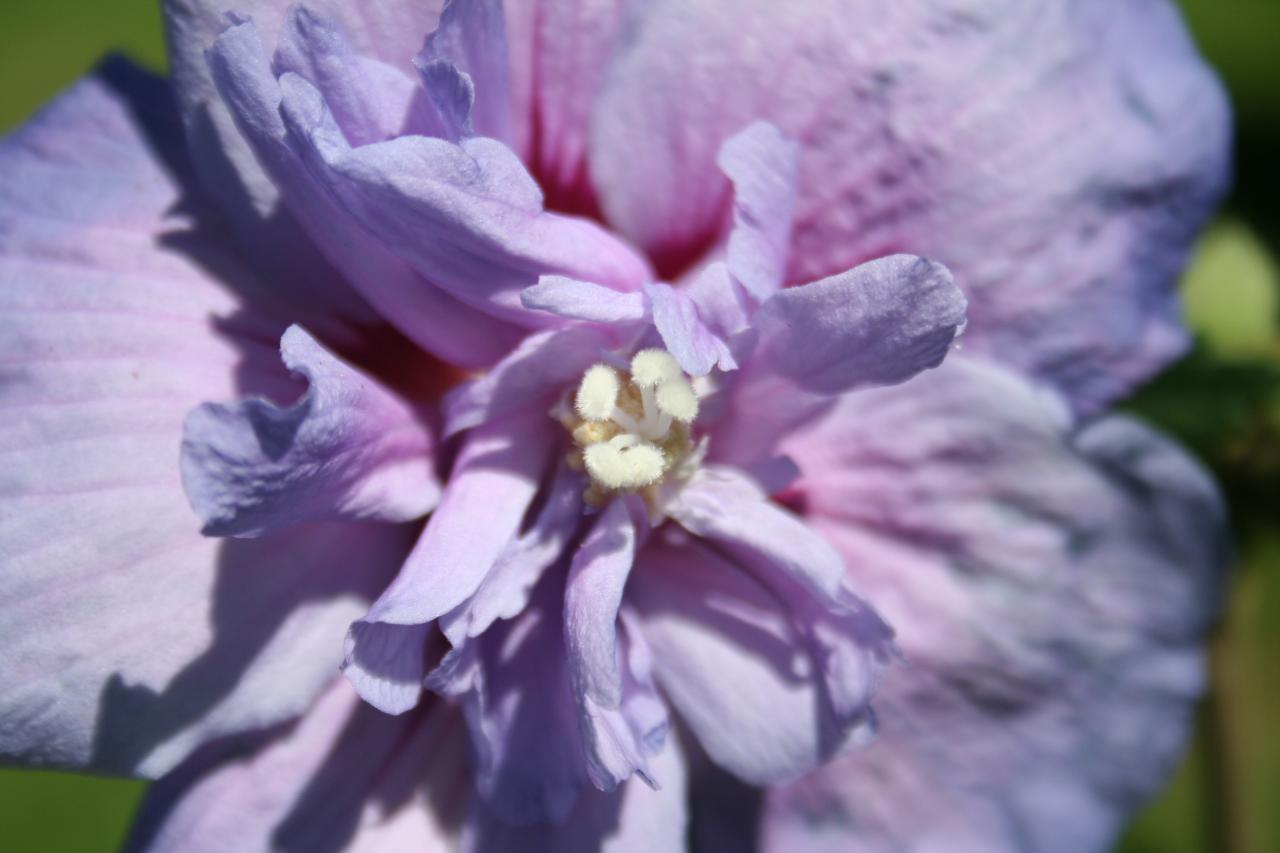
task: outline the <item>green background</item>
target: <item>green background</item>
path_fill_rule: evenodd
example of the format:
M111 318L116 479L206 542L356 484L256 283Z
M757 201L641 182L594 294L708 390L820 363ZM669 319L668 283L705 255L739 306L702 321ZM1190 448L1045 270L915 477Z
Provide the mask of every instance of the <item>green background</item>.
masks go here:
M1238 121L1237 186L1220 220L1205 236L1184 284L1189 320L1201 339L1194 354L1126 404L1184 440L1221 477L1231 504L1241 554L1229 606L1212 644L1212 687L1184 765L1165 793L1136 820L1121 848L1128 853L1273 853L1280 850L1280 626L1280 279L1275 259L1280 248L1280 183L1272 161L1280 152L1280 3L1273 0L1185 0L1182 4L1203 51L1220 70L1232 94ZM91 66L107 50L121 50L154 69L165 67L157 0L48 0L39 4L9 1L0 8L0 131L13 126ZM144 788L141 783L58 774L0 771L0 851L103 851L117 849Z

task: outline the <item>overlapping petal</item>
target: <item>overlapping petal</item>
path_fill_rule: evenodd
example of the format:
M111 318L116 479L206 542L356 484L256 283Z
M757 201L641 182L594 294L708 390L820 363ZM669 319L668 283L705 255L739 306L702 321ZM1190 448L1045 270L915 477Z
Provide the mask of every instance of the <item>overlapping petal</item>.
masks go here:
M418 411L328 352L307 333L295 325L286 332L280 344L285 366L309 380L308 393L285 409L260 398L229 404L205 403L186 418L182 463L184 489L208 535L256 536L300 521L338 519L406 521L421 517L434 507L441 493L434 469L434 443L427 412Z
M1067 411L1045 392L993 365L961 357L906 385L850 396L822 425L786 445L805 474L794 488L810 519L847 557L851 575L890 618L909 664L888 674L876 701L883 725L876 745L769 797L765 837L769 849L876 850L903 844L983 849L1105 850L1129 813L1163 781L1184 744L1194 704L1203 687L1200 641L1218 602L1225 558L1220 497L1205 474L1169 442L1129 419L1106 419L1073 433Z
M124 64L114 64L71 90L0 147L0 348L3 352L0 502L0 541L6 580L0 598L0 631L6 639L0 707L0 749L11 760L127 774L161 775L207 740L272 725L304 711L341 658L334 639L395 568L410 544L395 527L309 525L269 542L221 543L203 538L182 494L177 455L184 415L198 402L249 393L293 393L271 344L284 325L256 309L265 286L221 252L224 234L188 194L190 177L179 155L157 160L154 151L180 151L175 113L164 84Z
M785 604L746 570L695 539L674 544L650 542L629 582L628 600L636 610L653 653L656 678L678 714L713 760L741 779L754 784L772 784L798 776L853 745L865 742L872 731L872 717L862 713L843 714L831 704L823 678L806 652L802 631Z
M886 6L829 0L796 6L760 0L726 9L718 0L658 0L638 10L607 71L592 119L590 169L608 221L654 256L681 259L700 254L720 231L729 184L714 166L721 143L752 121L766 119L801 145L789 281L809 281L897 251L924 254L950 267L972 301L969 345L1055 383L1069 394L1077 411L1096 410L1165 364L1184 347L1173 287L1190 241L1222 193L1229 143L1225 99L1215 78L1198 58L1171 3L1158 0L951 3L911 0Z
M193 758L150 790L130 839L129 849L159 853L171 851L284 850L344 851L414 850L435 853L457 850L458 828L469 810L468 775L461 716L439 701L413 715L391 718L362 703L349 684L337 678L303 719L291 727L259 736L247 756L242 745L227 744Z

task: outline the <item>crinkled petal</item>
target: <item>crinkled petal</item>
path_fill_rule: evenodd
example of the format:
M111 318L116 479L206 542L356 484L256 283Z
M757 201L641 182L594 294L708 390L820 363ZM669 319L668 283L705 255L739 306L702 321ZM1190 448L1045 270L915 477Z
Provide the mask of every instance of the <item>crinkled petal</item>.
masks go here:
M271 277L274 288L295 279L306 287L290 294L299 304L308 298L313 304L332 289L349 301L352 295L324 260L324 238L312 241L294 218L307 209L286 210L277 185L242 134L217 89L206 56L216 39L227 27L229 14L248 16L260 27L266 44L275 45L294 0L162 0L171 75L200 184L221 204L244 246L281 274ZM333 0L312 0L305 5L313 14L334 20L356 54L387 64L409 79L415 75L410 60L421 47L423 37L435 27L443 0L372 0L356 4Z
M945 267L917 256L896 255L865 263L837 276L775 293L757 312L752 322L761 337L752 361L755 370L775 373L806 390L830 396L861 386L901 382L940 363L965 323L966 300Z
M738 777L753 784L773 784L796 777L851 746L865 742L872 732L873 719L864 709L844 715L830 703L825 678L806 649L806 637L787 606L748 571L695 539L672 543L650 541L642 553L629 582L627 600L637 610L645 637L653 651L655 676L676 711L712 759Z
M555 477L548 488L537 516L530 525L507 545L493 568L470 598L440 619L440 627L453 645L461 645L465 638L479 636L499 619L509 619L519 613L528 602L533 588L544 572L560 559L580 526L584 507L582 496L586 487L586 477L566 466L558 466Z
M418 411L330 353L297 325L287 330L280 345L285 366L308 379L309 391L294 404L283 408L259 397L232 404L203 404L185 422L181 464L186 492L208 535L257 536L298 522L329 519L412 520L428 513L439 500L440 488L434 472L434 443L424 412Z
M518 294L544 274L561 274L626 290L635 289L650 277L645 260L592 222L543 211L541 193L511 151L495 141L483 138L466 139L459 145L422 137L408 137L346 150L337 139L312 133L300 121L295 132L303 138L312 172L361 227L378 235L427 279L457 299L499 317L530 327L542 321L539 315L521 307Z
M1171 443L1131 420L1110 418L1071 433L1069 413L1056 399L1001 368L962 357L908 384L849 396L821 426L787 444L804 474L795 491L811 519L844 553L852 576L892 621L909 664L890 672L876 700L883 727L876 745L769 797L765 836L769 849L882 850L887 848L1107 850L1131 813L1162 783L1182 752L1203 680L1201 645L1220 600L1226 541L1221 500L1207 475Z
M424 688L434 628L430 623L401 625L361 620L352 625L345 640L342 670L347 679L365 701L383 713L395 715L406 713L418 705Z
M430 283L471 307L526 325L535 324L540 316L519 306L519 290L536 283L540 274L559 273L632 290L650 277L645 260L591 221L545 212L540 191L512 151L493 139L471 138L456 145L446 140L410 135L353 148L314 82L290 71L277 81L266 64L263 46L252 21L231 27L217 39L209 55L213 78L236 122L304 225L325 246L325 235L341 224L407 264ZM388 302L387 289L344 267L344 271L373 299ZM337 264L346 256L340 253L332 259Z
M440 136L443 129L417 81L398 68L357 54L335 20L316 13L309 6L295 5L287 11L273 57L272 70L276 78L292 72L310 81L320 93L345 137L354 145L362 145L395 137L405 132Z
M783 285L789 258L792 218L794 213L799 146L767 122L756 122L726 141L719 151L716 163L734 184L733 227L728 239L727 262L732 275L757 301L762 302Z
M582 693L575 689L566 663L565 624L562 617L563 575L548 575L534 592L530 605L511 619L497 622L488 631L452 650L427 680L430 688L459 700L469 723L479 791L487 809L504 821L521 825L541 822L564 823L593 783L599 788L614 789L637 767L655 783L647 758L661 750L666 734L666 712L652 681L651 656L642 639L633 644L629 631L619 632L619 646L624 673L622 702L619 708L608 709L581 701Z
M564 663L563 623L555 595L562 587L547 580L535 593L533 602L512 619L499 621L483 634L456 647L428 677L428 687L460 702L468 723L478 792L488 807L500 820L521 825L544 822L561 823L568 817L583 790L590 788L578 716Z
M574 687L599 705L615 709L621 703L622 679L618 662L617 623L623 590L634 560L637 534L627 499L619 499L611 502L573 553L565 593L565 640Z
M646 519L644 507L635 499L616 499L605 509L574 554L569 569L564 598L565 643L570 680L579 711L589 775L597 789L611 790L635 773L652 782L648 757L659 748L667 732L667 714L652 681L652 654L634 623L629 631L620 630L620 609L624 587L633 563L638 535L637 520Z
M743 370L736 373L709 408L706 424L714 430L711 457L750 470L778 453L778 443L794 429L818 417L838 394L863 386L901 382L940 363L965 324L965 300L946 269L933 262L906 254L871 261L841 275L777 292L756 313L752 321L759 337Z
M451 66L469 80L473 101L467 104L465 119L460 123L455 119L456 129L470 131L508 143L512 141L512 108L509 83L508 48L501 0L451 0L445 3L437 29L427 36L423 49L414 61L430 87L440 65Z
M291 206L295 216L336 267L393 324L422 347L457 365L474 366L488 365L517 340L513 328L459 301L432 285L391 249L377 232L370 233L355 222L328 190L309 173L306 163L280 112L285 101L282 83L287 87L290 119L307 138L326 138L335 149L350 145L316 85L294 71L286 71L282 82L277 82L255 24L245 23L228 28L210 49L209 64L221 94L247 140ZM326 52L351 61L349 49L329 43L342 37L317 24L292 36L312 53ZM362 68L345 68L345 73L359 78L358 90L376 86L376 81L365 79ZM289 66L286 50L276 63Z
M150 789L127 849L149 853L222 853L226 851L279 850L364 851L410 850L443 853L457 849L455 824L467 813L469 781L461 716L439 701L419 714L392 718L362 704L349 685L338 678L298 724L254 740L249 751L232 743L193 758Z
M580 380L584 371L600 359L612 342L602 331L587 327L575 327L532 334L484 376L466 383L449 392L444 401L445 424L443 433L446 437L487 422L539 408L544 416L558 397Z
M675 358L685 372L693 376L704 376L717 367L722 370L733 370L738 367L727 342L708 326L699 315L698 307L690 294L663 283L655 283L644 287L645 297L649 303L654 325L662 338L664 346Z
M622 292L596 284L579 281L561 276L542 276L537 284L525 289L521 294L522 304L529 309L548 312L569 319L616 325L638 324L649 318L642 292Z
M666 511L690 533L714 540L752 562L760 560L773 564L821 597L834 602L845 579L845 565L839 553L827 542L807 527L802 519L770 500L756 481L731 468L706 465L669 503Z
M203 538L182 494L178 462L183 417L197 402L252 392L287 395L290 384L271 345L284 325L251 307L265 288L225 253L225 236L191 188L174 109L164 83L121 63L78 85L0 144L0 409L0 544L6 579L0 599L0 631L8 649L0 659L0 751L9 761L146 775L161 775L208 740L271 726L302 712L328 681L339 660L341 631L388 578L409 547L406 531L391 525L309 525L254 543Z
M434 620L473 594L517 532L549 461L552 423L544 415L516 418L488 424L470 433L453 469L444 495L397 580L370 610L369 621L385 621L397 624L413 624Z
M1221 88L1187 37L1174 4L1157 0L1057 0L1031 4L1013 0L903 0L889 4L820 0L799 5L764 0L735 4L731 14L719 0L656 0L637 9L611 63L593 113L590 168L607 220L654 257L699 257L719 233L728 202L728 180L714 167L721 143L753 121L767 120L801 145L789 281L808 281L896 251L926 255L950 267L972 302L969 348L990 353L1066 390L1078 411L1095 410L1152 374L1186 346L1174 289L1190 243L1225 188L1229 146L1228 108Z
M531 853L676 853L686 850L686 835L688 823L685 762L676 738L668 738L664 746L653 758L654 775L662 781L661 787L655 790L637 778L609 793L585 790L567 819L560 825L514 826L497 819L487 810L478 807L464 827L461 848L469 853L485 853L496 850L519 850Z

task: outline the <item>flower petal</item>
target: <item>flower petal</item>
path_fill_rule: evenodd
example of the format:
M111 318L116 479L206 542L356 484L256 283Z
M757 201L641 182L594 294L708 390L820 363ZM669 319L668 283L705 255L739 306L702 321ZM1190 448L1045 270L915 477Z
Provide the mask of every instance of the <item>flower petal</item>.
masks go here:
M663 748L654 756L654 773L663 783L656 791L636 778L613 792L584 791L569 817L560 825L516 826L498 820L487 810L478 807L464 827L462 849L466 851L521 850L530 853L675 853L686 850L687 813L685 761L675 738L668 738Z
M434 472L434 441L422 414L328 352L300 327L292 326L280 342L285 366L308 379L309 392L286 409L259 398L232 404L204 404L186 419L182 451L183 482L189 499L205 525L205 535L257 536L298 522L330 519L411 520L427 514L439 500L440 488Z
M242 243L255 256L270 259L269 268L283 273L291 270L294 278L306 284L306 292L292 294L315 301L331 288L341 291L346 288L323 259L324 240L311 241L294 217L307 211L284 209L278 188L238 128L213 81L207 53L227 26L229 14L248 16L260 28L267 45L276 43L293 0L162 0L171 74L199 184L222 206ZM355 5L337 0L311 0L306 6L314 15L334 20L356 53L379 61L412 79L411 59L437 21L442 0L380 0ZM285 274L271 277L273 287L290 280Z
M1101 0L896 2L891 7L826 0L797 5L761 0L727 6L717 0L656 0L637 10L608 70L592 119L591 170L608 221L653 256L699 257L720 232L728 200L728 183L714 166L721 143L752 121L766 120L802 144L789 281L810 281L887 254L905 252L932 257L951 269L972 302L969 346L1021 367L1067 391L1077 411L1095 410L1150 375L1185 347L1174 287L1189 245L1226 183L1230 130L1225 95L1189 40L1173 3Z
M511 49L511 86L515 117L516 148L558 209L595 213L596 201L586 165L588 129L592 108L606 65L622 32L631 4L628 0L531 0L512 0L506 3L507 31Z
M639 324L648 317L643 295L638 291L622 292L596 284L579 281L561 276L542 276L536 284L521 292L521 301L526 308L547 312L570 319L609 324Z
M756 122L726 141L719 151L716 163L734 184L733 228L728 240L727 263L734 277L757 301L762 302L783 285L789 257L792 221L795 205L798 144L785 138L775 127L765 122Z
M345 641L342 671L364 701L384 713L398 716L418 706L425 682L434 628L430 623L401 625L361 620L351 625Z
M490 421L536 409L544 416L559 395L579 381L586 370L600 359L611 343L601 330L587 327L574 327L530 335L491 371L450 391L444 400L445 424L443 433L446 437Z
M479 791L487 809L508 823L523 824L543 822L564 823L593 781L598 788L613 789L635 769L652 779L647 758L661 749L667 731L666 713L651 680L651 659L642 639L635 643L626 629L618 635L624 674L622 705L610 710L590 703L573 685L566 663L565 624L562 616L563 576L547 575L535 591L530 605L511 619L497 622L487 632L456 647L427 678L431 689L461 701L470 728Z
M759 346L753 357L753 367L778 374L806 390L829 395L842 393L860 385L898 383L940 363L965 323L965 299L945 267L922 258L898 254L866 263L839 275L776 293L757 311L753 323L760 335Z
M183 416L201 400L251 392L281 394L292 388L271 345L284 326L253 308L266 288L224 254L225 235L193 189L181 161L181 136L165 84L129 66L115 63L77 86L0 144L0 407L0 544L6 581L0 593L0 630L8 649L0 659L0 751L9 761L148 775L164 773L207 740L274 725L301 712L331 678L343 628L396 567L409 546L404 530L388 525L311 525L254 543L203 539L183 496L177 463Z
M762 560L776 566L820 597L834 602L845 579L845 565L839 553L828 543L808 528L801 519L769 500L755 481L731 468L706 465L676 496L667 507L670 515L692 534L715 540L751 562Z
M228 28L210 49L209 64L220 91L256 155L270 173L301 224L346 278L407 336L426 349L455 364L472 367L489 364L517 340L514 328L465 305L426 281L375 234L364 231L310 172L280 113L286 96L270 67L255 24L245 23ZM290 97L288 103L293 123L305 125L308 137L328 137L332 146L340 148L349 144L318 88L292 70L284 75ZM292 37L298 42L310 38L320 44L306 43L306 50L354 62L348 49L329 43L339 37L319 24ZM365 75L363 66L345 68L343 73L360 79L347 87L361 91L379 85ZM287 41L276 63L289 66Z
M566 466L559 466L537 516L529 526L509 543L493 568L472 596L440 620L440 627L452 644L461 645L465 638L478 636L500 619L510 619L524 609L535 585L546 570L559 560L578 529L583 515L583 496L586 486L585 477Z
M350 686L338 678L302 720L289 729L258 738L249 754L232 749L199 756L151 787L127 847L149 853L212 853L231 850L341 850L356 853L391 849L443 853L457 848L453 825L466 814L468 778L461 716L440 701L415 716L391 718L361 703Z
M676 359L682 370L693 376L705 376L715 367L725 370L735 370L737 364L727 343L699 317L698 307L690 294L662 283L654 283L644 287L644 294L650 305L654 324L662 338L664 346ZM715 276L718 269L714 267L706 274Z
M445 494L397 579L370 611L369 620L413 625L435 619L473 594L517 532L547 465L553 444L549 431L554 425L541 413L535 415L487 425L470 433L453 469Z
M637 534L627 499L618 499L610 503L573 554L565 594L565 640L574 687L596 703L609 708L617 708L621 701L622 679L619 667L616 630L623 589L634 560Z
M292 72L312 82L320 93L345 137L355 146L392 138L408 132L438 136L443 133L438 118L416 80L398 68L356 53L335 21L317 13L307 6L293 5L287 10L273 59L272 70L276 78Z
M875 746L769 797L766 839L771 849L866 850L944 844L984 849L1106 850L1131 813L1163 782L1182 751L1203 682L1201 644L1221 596L1226 539L1221 501L1208 477L1176 447L1133 421L1109 418L1072 434L1069 414L1056 399L1001 368L962 357L908 384L851 395L818 427L786 445L804 473L795 489L811 520L844 552L852 576L890 617L910 665L891 671L876 699L883 727Z
M459 146L423 137L405 137L349 150L332 137L312 133L308 117L298 114L292 131L309 146L305 151L312 173L344 207L358 225L381 238L422 275L460 301L498 317L529 327L544 321L519 304L519 291L536 283L542 274L559 274L605 284L620 290L632 290L651 277L645 260L592 222L544 211L539 190L511 151L497 142L483 138L464 139Z
M444 4L437 29L427 36L423 49L413 62L427 78L432 78L431 65L447 63L466 76L474 88L474 104L469 104L464 123L480 135L510 143L513 137L508 62L508 48L501 0L453 0Z
M513 618L495 623L487 632L452 650L429 676L428 687L460 702L467 719L474 758L477 790L490 810L503 821L516 824L565 821L589 783L577 715L564 663L563 628L558 608L545 588L536 591L534 603Z
M843 716L829 702L823 676L806 650L806 639L784 604L745 570L696 540L673 544L650 541L630 579L627 598L639 614L643 632L654 652L655 676L682 719L714 761L751 784L774 784L809 770L848 747L865 741L872 732L872 719L866 712Z

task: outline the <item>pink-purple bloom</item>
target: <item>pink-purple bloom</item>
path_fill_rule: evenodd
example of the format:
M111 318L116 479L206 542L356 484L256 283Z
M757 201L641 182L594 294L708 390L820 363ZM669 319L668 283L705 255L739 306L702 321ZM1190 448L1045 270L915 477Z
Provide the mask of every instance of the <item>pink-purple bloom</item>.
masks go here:
M1186 347L1172 283L1226 179L1227 116L1221 94L1165 2L906 3L530 2L368 3L166 2L174 74L167 84L115 62L68 92L0 149L0 323L4 361L0 544L5 555L0 751L17 761L157 778L133 843L144 849L678 849L692 839L708 849L1101 849L1170 769L1202 685L1200 644L1217 602L1223 556L1221 506L1213 484L1180 450L1135 420L1098 414Z

